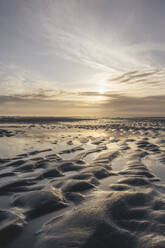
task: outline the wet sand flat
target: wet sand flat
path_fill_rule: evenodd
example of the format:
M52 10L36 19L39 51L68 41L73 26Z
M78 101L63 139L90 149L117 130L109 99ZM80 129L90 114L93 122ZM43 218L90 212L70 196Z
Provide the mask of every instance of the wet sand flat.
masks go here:
M36 119L5 119L1 118L0 123L0 248L48 248L52 247L61 248L90 248L99 247L107 248L111 247L120 248L165 248L165 242L165 122L164 118L126 119L99 119L95 120L85 119Z

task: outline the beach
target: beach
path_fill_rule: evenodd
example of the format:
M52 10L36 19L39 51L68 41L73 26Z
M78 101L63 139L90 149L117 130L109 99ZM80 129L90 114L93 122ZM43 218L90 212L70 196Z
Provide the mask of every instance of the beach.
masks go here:
M0 247L5 248L53 248L92 248L96 247L105 248L113 247L118 248L165 248L165 242L165 122L165 118L116 118L112 119L50 118L1 118L0 119Z

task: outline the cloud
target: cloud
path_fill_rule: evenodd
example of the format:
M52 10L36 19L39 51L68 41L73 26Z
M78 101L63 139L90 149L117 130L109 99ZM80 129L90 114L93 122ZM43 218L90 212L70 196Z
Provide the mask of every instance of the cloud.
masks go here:
M165 116L165 99L164 95L154 96L140 97L133 97L120 94L113 94L111 99L105 101L102 105L102 109L104 113L104 115L108 115L107 116L112 114L116 116L116 115L123 116Z
M28 95L18 95L8 96L0 95L0 114L3 115L17 114L18 115L58 115L87 116L96 116L100 117L109 116L109 117L114 116L126 117L131 116L165 116L165 99L164 95L154 96L140 97L132 97L124 94L107 92L104 96L104 99L92 102L85 100L85 97L95 97L102 96L102 94L95 92L61 92L62 97L59 92L51 98L48 97L49 92L44 92L40 91L43 93ZM69 93L72 97L70 99L65 96ZM80 97L84 97L83 99Z
M160 69L156 69L152 70L142 70L130 71L126 73L123 73L121 76L110 79L110 81L119 81L121 83L130 83L139 81L148 80L150 82L149 80L154 77L158 79L158 82L161 79L165 79L165 71L164 69L158 70Z
M60 94L64 95L66 94L65 92L57 93L57 97L50 98L47 96L47 92L45 92L43 98L43 94L20 95L7 96L1 95L0 96L0 115L25 115L52 116L93 116L97 115L98 108L97 104L90 104L89 106L89 103L85 101L79 100L79 95L77 95L78 99L74 99L72 96L69 100L67 98L60 95ZM73 97L74 93L72 93Z
M0 93L5 95L20 94L26 94L34 92L38 92L42 87L45 91L50 89L52 90L57 89L58 82L52 80L48 80L40 73L31 71L23 68L14 64L6 64L0 63Z
M11 93L13 94L0 95L0 101L1 103L10 102L18 102L23 101L21 102L28 101L34 101L46 102L44 101L50 102L54 101L63 102L67 101L68 102L81 102L81 104L85 104L85 102L88 102L89 98L94 99L99 96L104 97L108 96L108 97L110 96L105 94L105 95L98 92L94 92L90 91L90 92L75 91L57 90L59 89L51 90L46 90L41 88L34 92L33 92L17 94Z
M69 4L64 1L46 1L48 2L41 1L38 5L33 2L29 1L25 6L27 18L36 25L36 32L40 31L40 39L45 42L47 49L41 52L44 56L57 55L67 60L71 60L79 64L83 64L96 70L112 73L122 72L136 68L141 68L148 67L148 59L136 52L136 49L131 48L131 53L129 50L130 44L121 37L121 32L117 32L114 26L109 23L109 29L107 33L103 32L103 27L101 27L98 18L100 18L97 14L98 9L89 8L89 4L78 1L70 1ZM109 16L103 16L103 21L107 26L106 19Z
M101 94L103 93L88 91L90 92L84 91L86 92L77 92L78 95L83 96L102 96L106 94Z
M123 92L129 94L127 95L131 95L136 96L140 94L142 96L159 95L164 93L165 95L165 83L164 85L165 79L165 69L154 69L150 70L145 69L141 70L129 71L126 73L120 74L119 76L115 77L111 77L109 80L110 85L116 85L118 88L119 92Z

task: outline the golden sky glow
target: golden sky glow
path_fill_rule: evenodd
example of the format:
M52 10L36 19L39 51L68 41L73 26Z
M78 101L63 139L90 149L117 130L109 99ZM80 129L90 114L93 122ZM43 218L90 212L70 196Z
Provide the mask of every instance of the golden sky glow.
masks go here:
M0 7L0 115L28 114L43 115L91 115L146 115L148 110L148 115L164 115L165 106L162 98L165 94L165 42L164 25L165 19L164 14L165 2L161 1L103 0L69 0L43 0L37 1L27 0L0 0Z

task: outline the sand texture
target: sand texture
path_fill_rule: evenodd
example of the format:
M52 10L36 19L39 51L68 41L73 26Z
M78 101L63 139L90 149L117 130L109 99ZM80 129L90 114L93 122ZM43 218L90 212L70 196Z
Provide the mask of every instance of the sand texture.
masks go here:
M31 118L11 121L10 119L0 121L0 248L7 248L111 248L165 248L165 122L164 118L156 119L107 119L97 120L65 119L35 119Z

